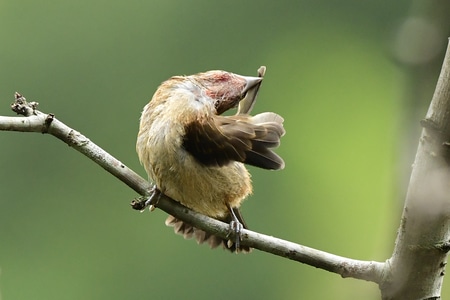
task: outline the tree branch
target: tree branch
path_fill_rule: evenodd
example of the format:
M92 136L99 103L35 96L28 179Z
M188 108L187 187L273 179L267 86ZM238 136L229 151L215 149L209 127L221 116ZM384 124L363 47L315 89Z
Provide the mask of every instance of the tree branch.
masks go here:
M138 193L144 195L151 189L150 184L136 173L91 141L85 136L56 119L53 114L45 114L35 109L39 103L33 102L28 103L24 97L17 92L15 95L15 101L11 106L12 110L19 114L25 115L25 117L8 117L0 116L0 130L7 131L36 132L51 134L86 156L123 182Z
M48 133L56 137L86 156L141 195L147 197L152 187L149 183L123 164L80 133L56 119L53 114L45 114L37 110L37 103L28 103L22 95L16 93L12 110L26 117L0 117L0 130L7 131L34 132ZM380 283L383 277L385 264L380 262L355 260L339 256L252 231L243 229L241 237L243 244L270 253L332 272L336 273L344 277L350 277ZM230 238L229 225L222 222L197 213L185 207L164 195L160 196L157 207L181 220L191 224L196 227L224 238Z
M450 137L450 47L448 47L441 72L434 95L425 119L421 123L423 128L408 188L404 209L393 255L388 262L390 266L390 277L380 285L383 299L440 299L441 290L449 248L450 232L450 171L449 167L450 157L449 145Z

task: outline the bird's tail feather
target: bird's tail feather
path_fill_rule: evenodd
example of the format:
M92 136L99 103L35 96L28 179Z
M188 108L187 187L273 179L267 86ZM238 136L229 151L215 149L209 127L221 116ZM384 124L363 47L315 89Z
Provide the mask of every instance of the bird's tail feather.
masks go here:
M174 233L181 235L186 239L195 238L198 244L206 243L213 249L221 246L226 249L232 252L243 253L249 253L252 249L249 247L241 244L238 250L235 244L232 240L227 240L212 234L206 232L176 218L170 215L169 215L165 222L166 225L174 228ZM245 223L238 209L233 209L236 215L243 226L247 228ZM220 221L228 223L232 221L231 215L227 215L227 217Z

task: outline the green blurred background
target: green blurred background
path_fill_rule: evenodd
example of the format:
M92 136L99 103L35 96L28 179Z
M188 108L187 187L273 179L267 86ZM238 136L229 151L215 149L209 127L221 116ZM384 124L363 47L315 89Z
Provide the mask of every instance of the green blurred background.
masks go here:
M0 0L0 115L13 115L9 108L16 90L30 101L38 101L42 112L55 113L57 118L81 132L141 175L146 176L137 159L135 144L140 112L160 83L172 75L190 74L213 69L222 69L245 75L255 75L259 65L267 65L267 74L254 112L272 110L284 116L287 133L278 152L286 161L285 171L271 172L251 168L255 189L254 195L244 203L243 212L251 229L340 255L358 259L384 261L392 252L408 177L420 129L418 124L431 98L446 44L449 26L443 12L449 12L447 1L361 1L357 0L241 1L100 1L60 1ZM184 240L164 225L165 212L137 213L128 204L136 195L132 190L81 155L52 136L17 132L0 132L0 299L11 299L379 299L378 287L374 284L340 277L331 273L257 251L249 255L234 255ZM449 296L449 280L444 285L444 298Z

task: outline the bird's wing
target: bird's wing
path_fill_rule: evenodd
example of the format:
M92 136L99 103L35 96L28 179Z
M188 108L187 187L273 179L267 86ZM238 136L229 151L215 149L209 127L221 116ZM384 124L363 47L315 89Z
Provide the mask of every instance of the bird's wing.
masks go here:
M237 161L265 169L280 169L284 168L284 160L270 149L277 147L280 142L280 138L285 132L282 124L283 120L278 114L268 112L253 116L244 115L226 116L217 116L203 121L197 120L188 124L185 128L185 134L183 138L183 147L187 151L199 162L209 166L223 166L228 164L233 161Z

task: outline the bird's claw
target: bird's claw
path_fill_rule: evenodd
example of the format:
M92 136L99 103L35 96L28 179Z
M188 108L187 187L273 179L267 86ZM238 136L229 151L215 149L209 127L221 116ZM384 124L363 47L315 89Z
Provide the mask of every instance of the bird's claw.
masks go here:
M227 236L227 237L232 236L236 237L235 238L234 243L236 249L240 249L241 232L244 227L239 221L233 220L229 223L229 232ZM233 245L233 241L231 240L229 240L227 244L228 248L231 248Z
M131 205L133 209L138 210L142 212L143 211L148 207L150 211L153 211L158 203L161 197L161 191L160 191L154 186L150 191L148 196L141 196L133 200L130 205Z

